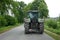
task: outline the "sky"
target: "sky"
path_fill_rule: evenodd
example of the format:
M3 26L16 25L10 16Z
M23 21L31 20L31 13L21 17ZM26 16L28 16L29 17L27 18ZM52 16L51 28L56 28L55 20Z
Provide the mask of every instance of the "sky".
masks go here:
M46 3L48 7L49 11L49 16L55 18L55 17L59 17L60 13L60 0L45 0ZM15 0L18 1L23 1L27 4L33 2L35 0Z

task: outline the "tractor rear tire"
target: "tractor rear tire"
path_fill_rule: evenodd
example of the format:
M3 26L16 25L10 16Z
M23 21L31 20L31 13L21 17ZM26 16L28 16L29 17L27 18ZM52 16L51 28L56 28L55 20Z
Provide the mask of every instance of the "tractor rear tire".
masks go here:
M43 34L43 31L40 31L40 34Z
M25 34L29 34L29 24L27 23L26 22L24 26L25 28Z
M29 31L25 30L25 34L29 34Z
M39 33L42 34L43 34L44 30L44 26L40 26Z

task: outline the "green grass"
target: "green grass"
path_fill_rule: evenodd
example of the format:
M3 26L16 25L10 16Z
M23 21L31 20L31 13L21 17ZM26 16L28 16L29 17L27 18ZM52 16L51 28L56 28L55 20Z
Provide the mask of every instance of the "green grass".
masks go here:
M58 35L54 33L47 30L45 30L45 34L46 33L52 37L56 40L60 40L60 35Z
M55 29L51 28L50 28L47 26L45 26L45 29L52 32L57 34L60 35L60 28Z
M50 20L45 20L45 26L44 24L45 28L44 26L45 30L45 34L46 33L52 37L56 40L60 40L60 22L58 20L48 19Z
M49 27L45 25L45 33L46 33L52 37L56 40L60 40L60 28L58 29L49 28Z
M0 30L0 34L9 30L10 30L15 27L19 26L21 24L17 24L13 26L1 27Z

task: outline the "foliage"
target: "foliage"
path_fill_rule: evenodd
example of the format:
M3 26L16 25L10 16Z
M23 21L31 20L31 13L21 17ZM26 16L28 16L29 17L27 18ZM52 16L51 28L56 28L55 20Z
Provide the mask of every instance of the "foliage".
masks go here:
M7 24L7 23L6 19L2 16L0 14L0 28L2 26L6 26Z
M57 20L53 19L49 19L45 21L45 29L46 29L52 32L60 35L60 22Z
M12 10L12 14L13 12L16 18L17 18L19 23L22 23L23 21L24 16L23 9L26 5L23 1L19 2L15 2L19 5L17 6L15 6Z
M24 7L23 9L24 17L28 16L27 15L27 12L30 10L31 4L30 2L29 4Z
M60 14L59 17L56 18L57 21L60 22Z
M44 28L52 32L60 35L60 29L55 29L44 26L46 27Z
M57 28L57 22L55 20L51 19L46 22L46 23L49 27L49 28L53 27L51 28L55 29Z
M7 25L5 26L14 25L17 23L17 19L11 16L7 15L6 14L5 18L7 22Z
M26 4L25 3L21 1L22 2L17 2L13 0L0 0L0 25L1 27L4 26L14 25L19 22L19 23L23 22L23 21L24 15L23 17L24 13L23 15L23 9ZM12 12L13 15L14 13L14 18L13 16L9 16L9 10L13 11Z
M39 5L40 16L41 18L46 17L48 17L48 9L47 4L43 1L41 1Z
M48 9L47 5L44 0L35 0L31 3L29 3L26 7L25 5L24 12L27 13L27 11L32 10L39 10L40 14L40 18L48 17ZM27 15L27 14L26 13L26 15Z
M0 13L1 15L5 15L6 13L7 12L9 11L7 10L11 8L10 4L11 6L13 1L13 0L0 0Z
M30 2L27 6L22 0L21 2L17 2L13 0L0 0L0 15L2 15L0 18L1 22L0 20L0 24L1 26L5 25L3 26L15 25L17 22L18 19L18 23L22 23L25 16L26 14L27 16L26 12L27 14L27 11L32 10L37 10L41 11L40 15L42 12L43 15L41 16L47 17L48 13L47 5L44 0L34 0L31 4ZM14 13L14 17L7 15L9 14L8 10L9 12L9 8L12 12L13 15ZM39 9L42 8L42 10ZM44 5L43 6L43 4L44 4ZM41 6L43 7L40 7Z

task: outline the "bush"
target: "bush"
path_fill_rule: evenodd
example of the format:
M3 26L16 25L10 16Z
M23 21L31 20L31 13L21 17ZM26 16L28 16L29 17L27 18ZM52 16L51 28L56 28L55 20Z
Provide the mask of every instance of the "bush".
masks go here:
M8 25L7 24L7 23L6 19L2 16L0 14L0 27Z
M48 26L53 28L54 29L58 28L57 27L57 22L55 20L51 20L51 19L47 21L47 24Z
M7 15L5 17L7 21L7 26L11 25L15 25L17 23L17 19L11 16Z
M46 29L52 32L60 35L60 21L51 19L47 20L45 22L45 29Z
M59 29L60 27L60 22L58 20L57 25Z
M51 31L52 32L60 35L60 29L56 29L50 28L45 26L45 29Z

